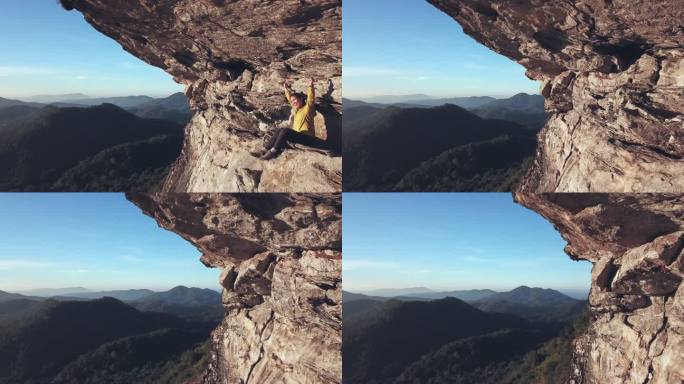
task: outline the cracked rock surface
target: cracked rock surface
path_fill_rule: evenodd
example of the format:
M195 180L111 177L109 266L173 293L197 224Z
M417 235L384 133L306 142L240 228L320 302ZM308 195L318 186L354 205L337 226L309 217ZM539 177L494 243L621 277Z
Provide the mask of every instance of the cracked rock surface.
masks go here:
M515 197L518 202L536 211L553 223L567 242L566 253L576 260L587 260L593 263L590 298L591 324L586 334L574 341L573 384L587 383L646 383L663 384L684 382L684 286L681 282L684 275L684 195L663 194L539 194L517 192Z
M546 99L546 108L550 118L538 138L539 144L535 164L523 181L521 190L532 192L681 192L684 185L684 95L684 8L679 0L588 0L584 1L508 0L427 0L432 4L458 21L466 34L493 50L527 67L527 76L541 82L541 93Z
M279 127L287 127L291 109L281 90L284 79L296 79L293 85L295 91L305 92L310 77L314 78L317 97L316 136L326 140L333 150L339 149L341 138L341 0L279 0L60 0L67 10L77 9L94 28L120 43L125 50L172 75L175 81L184 85L194 116L185 130L185 141L181 155L172 168L164 184L164 191L187 192L336 192L341 190L341 157L298 146L288 149L275 160L262 161L249 153L262 148L265 137Z
M201 381L206 384L225 383L317 383L341 383L341 256L341 199L339 195L235 194L130 194L126 196L161 226L178 234L195 245L202 253L201 261L209 267L223 268L219 281L223 288L222 299L227 312L226 317L212 334L212 354L210 364Z

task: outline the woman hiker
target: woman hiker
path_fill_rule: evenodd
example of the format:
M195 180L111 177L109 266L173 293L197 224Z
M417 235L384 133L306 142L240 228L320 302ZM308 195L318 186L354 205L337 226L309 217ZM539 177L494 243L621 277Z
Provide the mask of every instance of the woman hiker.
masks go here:
M293 120L292 128L279 128L267 142L264 150L257 154L261 159L268 160L274 158L279 154L286 143L296 143L320 149L328 149L325 141L315 137L314 124L315 106L314 81L312 77L305 100L302 94L293 92L288 82L284 83L285 95L292 108Z

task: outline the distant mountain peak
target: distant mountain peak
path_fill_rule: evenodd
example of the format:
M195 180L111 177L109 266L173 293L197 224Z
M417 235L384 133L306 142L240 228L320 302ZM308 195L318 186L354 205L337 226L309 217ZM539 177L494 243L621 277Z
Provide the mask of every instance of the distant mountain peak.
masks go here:
M452 103L445 103L445 104L431 108L429 109L440 110L449 110L453 111L466 112L470 114L472 114L462 107Z
M183 291L199 289L201 288L189 287L183 285L179 285L170 289L169 292L174 291Z
M89 107L87 108L92 109L106 109L119 110L124 111L124 109L112 103L108 102L104 102L104 103L97 105Z
M525 285L521 285L513 289L512 291L516 291L529 290L534 289L530 287ZM535 288L538 289L542 289L540 288Z

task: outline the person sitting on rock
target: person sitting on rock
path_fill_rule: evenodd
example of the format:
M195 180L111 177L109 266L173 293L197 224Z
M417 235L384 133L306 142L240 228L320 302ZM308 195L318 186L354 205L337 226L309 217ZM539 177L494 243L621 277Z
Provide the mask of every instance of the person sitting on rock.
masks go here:
M285 95L292 108L292 128L278 128L271 138L266 142L264 150L256 155L262 159L269 160L276 157L282 150L286 143L297 143L311 147L321 149L327 149L325 141L315 137L314 123L315 107L314 82L312 77L307 93L306 98L301 94L293 92L289 83L286 81L284 85L285 91Z

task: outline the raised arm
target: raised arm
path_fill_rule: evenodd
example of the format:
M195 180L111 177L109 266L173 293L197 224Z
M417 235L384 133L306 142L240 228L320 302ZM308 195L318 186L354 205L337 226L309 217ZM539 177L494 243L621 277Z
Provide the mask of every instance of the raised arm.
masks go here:
M291 98L292 94L291 87L290 89L290 85L286 80L284 83L284 88L285 96L287 100L288 104L292 106Z
M314 80L315 79L311 78L311 82L307 91L307 99L306 103L307 107L312 108L315 104L314 84Z

